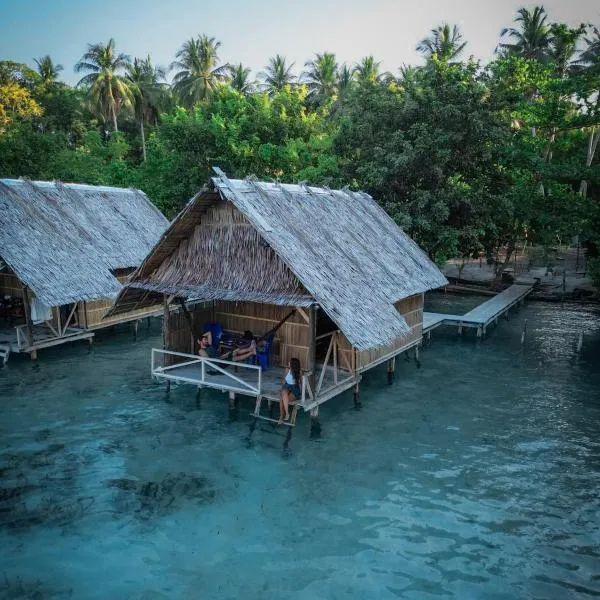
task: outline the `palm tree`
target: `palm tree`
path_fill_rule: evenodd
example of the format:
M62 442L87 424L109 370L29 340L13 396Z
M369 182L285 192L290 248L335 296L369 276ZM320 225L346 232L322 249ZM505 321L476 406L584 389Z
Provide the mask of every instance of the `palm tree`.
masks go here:
M578 42L586 32L586 28L583 23L577 28L571 28L567 25L563 23L553 23L550 28L551 32L551 39L549 51L549 56L556 65L558 74L563 78L571 71L576 69L576 63L573 59L577 51Z
M254 89L254 82L250 81L250 77L251 69L242 65L242 63L234 65L229 65L228 69L230 80L230 84L232 88L244 94L250 94Z
M352 87L354 83L353 72L353 68L348 67L345 63L338 68L338 84L337 84L340 95L346 94Z
M532 59L543 60L547 59L552 37L550 28L546 23L547 15L543 6L537 6L531 11L525 8L519 10L514 22L519 24L518 28L513 27L505 28L501 31L501 37L507 36L510 41L499 44L497 51L503 51L508 54L518 55L528 59Z
M77 82L77 86L87 86L90 103L98 111L105 121L112 120L114 131L118 131L117 117L122 107L131 105L132 94L127 82L121 72L129 66L130 62L129 56L115 51L115 41L111 38L106 46L100 43L88 45L88 50L75 66L75 73L89 72Z
M592 37L585 37L586 48L581 53L577 65L578 70L584 69L591 74L600 75L600 29L594 27L592 31Z
M218 65L219 61L218 50L222 43L213 38L203 34L198 37L187 40L176 54L176 60L171 65L171 69L179 69L173 79L173 89L179 96L181 103L190 109L195 103L208 99L227 75L228 65Z
M61 64L54 64L49 54L44 56L33 60L37 66L37 70L43 84L48 85L56 83L59 73L65 69Z
M296 81L296 77L291 71L295 63L291 63L288 67L286 63L286 58L278 54L274 57L270 58L268 64L263 72L258 74L263 80L262 86L265 91L272 95L283 89L287 85L291 85Z
M161 105L165 92L165 85L163 81L165 77L165 70L159 67L154 67L149 56L145 59L135 58L132 64L128 66L125 78L129 86L132 95L134 115L139 124L142 141L142 148L143 160L146 160L145 122L157 120Z
M358 83L362 85L367 84L378 83L381 79L382 76L379 71L380 62L375 60L373 56L366 56L357 64L356 64L353 70L353 76Z
M339 79L338 72L338 65L336 59L335 54L326 52L322 54L316 54L314 59L305 63L307 70L303 74L309 89L309 96L314 99L330 98L336 94Z
M425 38L415 48L429 60L435 55L441 61L447 63L457 58L463 51L468 42L463 41L463 37L457 25L451 27L448 23L444 23L440 26L431 30L431 35Z
M600 81L600 30L595 26L592 31L592 36L585 38L586 47L581 53L578 61L575 66L576 70L585 72L597 81ZM590 130L588 141L588 146L585 165L588 169L593 163L597 149L600 143L600 127L597 125L593 125ZM589 106L587 111L592 111L597 115L600 108L600 93L596 87L588 100ZM587 195L588 184L587 180L582 180L580 184L580 192L583 196Z

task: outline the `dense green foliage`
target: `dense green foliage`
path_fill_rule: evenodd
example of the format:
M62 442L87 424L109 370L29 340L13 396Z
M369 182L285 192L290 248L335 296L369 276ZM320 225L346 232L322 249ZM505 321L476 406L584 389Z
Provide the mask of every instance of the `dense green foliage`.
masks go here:
M117 50L115 42L90 45L75 69L85 76L74 89L58 81L62 68L46 56L34 60L35 69L9 61L0 61L0 175L139 187L170 217L207 181L215 164L233 177L245 176L360 188L372 193L393 218L438 261L457 256L485 255L494 260L500 248L507 249L507 262L520 239L549 246L577 235L586 241L591 257L600 245L600 168L597 149L600 138L600 34L596 28L552 23L543 8L519 10L514 24L504 30L496 59L484 66L472 59L460 61L466 44L458 28L444 23L417 44L426 61L420 67L402 67L397 75L381 72L380 63L370 55L353 67L339 64L331 52L316 53L299 75L283 55L275 55L254 82L247 66L220 64L218 41L204 34L184 42L175 55L173 85L166 84L164 71L152 65L150 58L132 60Z

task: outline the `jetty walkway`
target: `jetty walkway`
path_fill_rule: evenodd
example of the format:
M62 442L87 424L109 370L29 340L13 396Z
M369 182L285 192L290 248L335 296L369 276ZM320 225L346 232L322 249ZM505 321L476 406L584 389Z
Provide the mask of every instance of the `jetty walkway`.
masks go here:
M459 315L424 312L423 321L423 335L428 334L440 325L456 325L460 334L463 327L477 328L477 338L485 335L487 327L493 322L497 323L498 318L509 311L513 307L522 303L527 295L533 290L533 286L527 285L515 284L463 315Z

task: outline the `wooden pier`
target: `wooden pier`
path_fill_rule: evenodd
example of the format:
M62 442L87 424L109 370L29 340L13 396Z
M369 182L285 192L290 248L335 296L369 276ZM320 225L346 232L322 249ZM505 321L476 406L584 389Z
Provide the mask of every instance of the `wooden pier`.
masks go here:
M484 336L488 326L492 323L497 323L498 318L509 311L513 307L522 303L527 295L533 290L533 286L515 284L463 315L435 313L424 312L423 321L423 334L428 334L440 325L456 325L460 334L464 327L477 328L477 337Z

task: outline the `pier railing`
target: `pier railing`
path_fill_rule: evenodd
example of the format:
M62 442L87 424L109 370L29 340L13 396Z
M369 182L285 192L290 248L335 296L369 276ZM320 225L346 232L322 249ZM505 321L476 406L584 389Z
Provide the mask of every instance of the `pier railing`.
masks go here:
M152 377L177 381L250 395L260 395L262 386L262 372L260 366L251 364L203 357L196 355L160 349L152 348L151 373ZM172 363L165 366L165 362Z

